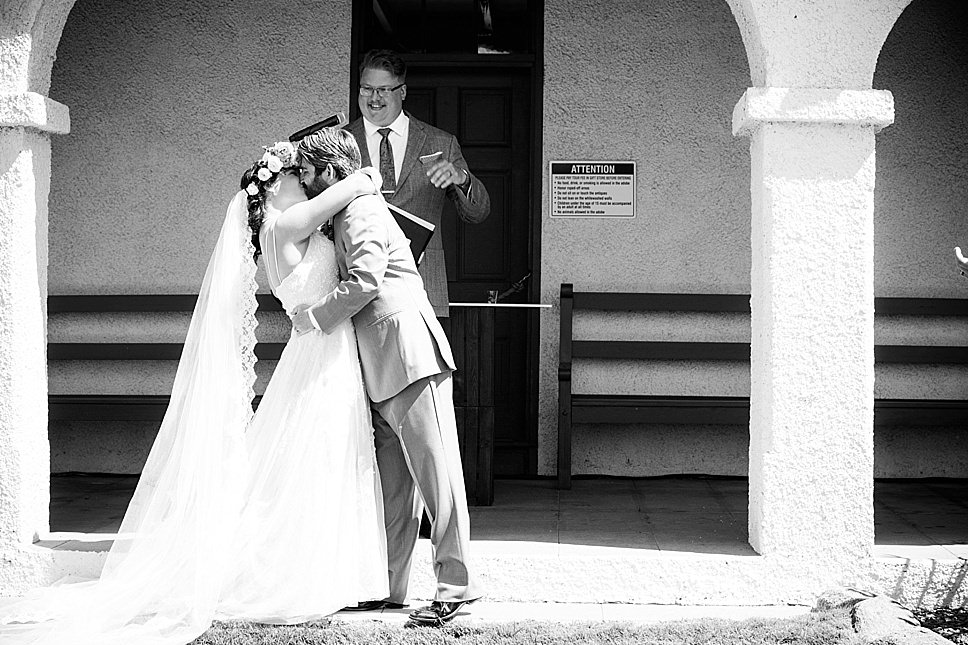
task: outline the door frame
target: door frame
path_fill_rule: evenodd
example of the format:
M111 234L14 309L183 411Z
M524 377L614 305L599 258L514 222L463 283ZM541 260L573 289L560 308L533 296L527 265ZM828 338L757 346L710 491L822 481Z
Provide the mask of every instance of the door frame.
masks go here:
M533 4L532 54L404 54L408 67L450 67L466 69L473 73L473 69L499 70L503 68L527 68L530 72L530 139L529 224L528 258L532 274L527 286L528 302L541 302L541 228L543 213L543 139L544 31L543 26L544 0L532 0ZM538 445L538 386L540 346L540 309L528 312L527 335L527 420L528 450L524 477L537 477ZM363 52L361 25L368 0L353 0L350 66L350 84L348 91L349 117L351 121L359 116L358 102L359 65Z

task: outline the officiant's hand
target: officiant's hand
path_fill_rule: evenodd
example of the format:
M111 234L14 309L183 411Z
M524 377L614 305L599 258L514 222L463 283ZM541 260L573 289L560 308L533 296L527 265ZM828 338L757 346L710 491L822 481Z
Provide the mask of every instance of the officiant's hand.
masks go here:
M297 310L295 315L292 317L293 328L297 335L300 336L317 329L311 316L309 306L301 305Z
M457 167L450 160L442 160L435 163L428 169L426 173L432 184L437 188L444 189L451 185L463 187L470 183L470 177L467 171Z

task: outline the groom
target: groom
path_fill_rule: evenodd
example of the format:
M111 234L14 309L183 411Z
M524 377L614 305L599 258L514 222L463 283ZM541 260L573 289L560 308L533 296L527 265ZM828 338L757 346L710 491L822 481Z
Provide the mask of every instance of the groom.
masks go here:
M361 609L402 608L405 604L412 560L424 504L432 523L431 533L437 589L432 604L409 614L414 622L439 625L452 619L463 605L479 598L482 591L468 567L470 529L453 405L451 373L455 366L449 344L429 302L406 238L381 197L375 194L358 198L333 219L334 240L341 281L331 294L293 319L297 334L316 328L326 334L345 318L352 318L356 331L365 386L371 402L377 458L383 491L388 552L389 598L360 604ZM303 139L298 145L302 183L311 198L361 167L361 155L353 135L343 130L326 128Z

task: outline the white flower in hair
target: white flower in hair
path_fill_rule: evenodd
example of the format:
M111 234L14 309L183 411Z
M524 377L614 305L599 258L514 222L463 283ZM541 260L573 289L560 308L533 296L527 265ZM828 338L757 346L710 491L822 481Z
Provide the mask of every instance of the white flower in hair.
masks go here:
M250 183L245 189L247 193L251 196L258 194L259 190L257 185L254 183Z
M264 167L260 168L257 174L258 179L262 181L268 181L272 176L272 171L268 168Z
M279 172L283 167L283 161L277 156L273 154L268 153L264 156L265 162L266 161L268 170L274 173Z
M280 169L285 167L289 167L295 165L295 146L290 142L284 141L274 143L271 147L265 147L266 153L263 157L263 161L269 162L269 157L273 157L278 158L282 165Z

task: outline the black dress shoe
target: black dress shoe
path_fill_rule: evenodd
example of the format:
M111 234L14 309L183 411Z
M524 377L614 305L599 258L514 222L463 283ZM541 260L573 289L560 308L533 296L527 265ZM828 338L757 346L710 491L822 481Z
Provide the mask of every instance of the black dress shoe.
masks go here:
M415 610L409 614L409 618L416 623L424 625L440 626L452 620L463 606L473 603L476 599L471 600L446 602L442 601L432 601L431 605Z
M349 606L345 607L340 611L370 611L388 609L401 609L408 606L405 604L397 603L386 600L369 600L367 601L361 601L355 606Z

